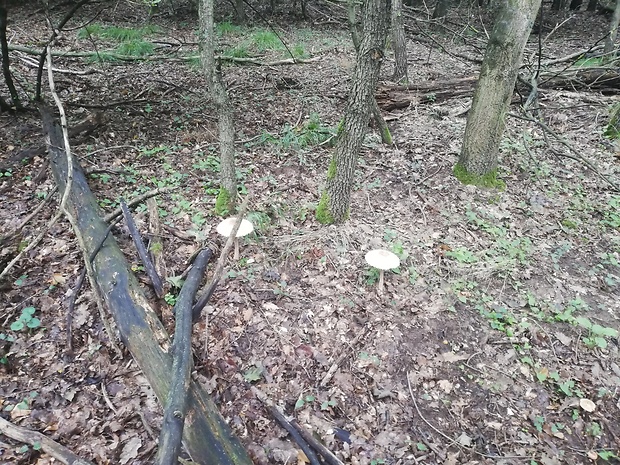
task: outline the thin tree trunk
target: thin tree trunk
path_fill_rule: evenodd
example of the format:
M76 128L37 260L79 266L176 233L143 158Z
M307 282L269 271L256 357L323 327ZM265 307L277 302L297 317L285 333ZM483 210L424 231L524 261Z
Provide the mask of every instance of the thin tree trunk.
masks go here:
M569 9L572 10L579 10L581 7L583 3L583 0L572 0L569 6Z
M499 13L488 44L481 68L479 80L474 95L471 109L468 116L461 155L454 172L464 183L468 175L483 176L494 173L496 169L499 145L504 129L504 119L513 91L523 52L531 31L533 23L542 0L513 0L505 3Z
M215 44L214 27L213 0L199 0L199 10L198 27L199 45L202 70L205 75L208 87L212 87L213 75L215 68Z
M565 0L553 0L551 7L551 10L558 11L562 11L566 9L566 5L567 1Z
M373 96L373 102L371 102L371 111L376 124L382 138L382 142L386 145L392 145L393 142L391 132L386 122L376 101ZM357 20L357 0L349 0L348 5L348 20L354 46L359 55L360 41L360 26Z
M232 212L235 204L237 193L235 173L234 140L234 130L232 106L222 79L220 70L216 70L215 55L214 12L214 5L213 0L200 0L199 9L199 34L201 49L201 59L203 68L217 112L220 143L220 191L217 197L215 211L222 216Z
M392 43L394 49L395 63L394 74L393 72L392 80L399 83L408 81L408 69L406 45L403 16L403 7L402 0L392 0L391 21Z
M616 0L616 3L613 15L611 21L610 20L609 34L605 42L604 51L605 54L611 54L614 48L615 41L618 33L618 29L620 22L620 0Z
M237 197L237 189L235 165L233 107L222 79L220 66L218 66L213 76L212 89L212 94L217 109L220 146L220 191L217 198L215 212L222 216L233 213Z
M328 170L326 187L316 212L317 219L323 223L342 223L348 218L351 193L358 155L368 123L371 106L374 99L374 92L378 79L387 31L388 17L388 0L365 0L363 10L363 35L359 47L352 85L334 154Z
M245 24L246 22L245 6L243 0L236 0L235 4L236 16L238 24Z
M432 16L434 19L441 18L445 17L447 13L450 6L450 0L437 0L434 11L433 12L433 16Z
M0 42L2 62L2 69L4 77L12 102L12 107L19 109L21 108L21 103L16 89L13 82L10 70L10 65L8 49L8 43L6 34L8 15L6 6L4 4L0 6ZM0 103L0 109L5 107Z

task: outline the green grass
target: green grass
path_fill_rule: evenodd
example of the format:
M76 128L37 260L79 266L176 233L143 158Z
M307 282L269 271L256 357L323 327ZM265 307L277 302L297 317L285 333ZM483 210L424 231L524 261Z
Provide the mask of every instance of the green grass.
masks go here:
M242 31L241 27L232 23L229 21L224 21L216 25L216 33L220 36L238 34Z
M133 41L123 42L116 48L116 52L120 55L135 57L143 57L152 54L154 50L154 47L152 43L139 40L131 40Z
M594 67L599 67L605 65L605 57L589 57L587 58L582 58L576 61L573 66L581 68Z
M283 48L283 44L279 38L273 31L260 29L253 33L251 40L253 45L258 51L275 50L279 50Z
M237 58L246 58L250 56L250 54L247 47L243 44L238 44L237 46L230 48L227 49L223 51L223 55L232 57Z
M78 33L78 39L85 39L93 37L121 42L137 41L145 37L159 32L160 28L153 25L147 25L142 27L132 28L127 28L112 26L104 26L97 24L91 24L81 29Z

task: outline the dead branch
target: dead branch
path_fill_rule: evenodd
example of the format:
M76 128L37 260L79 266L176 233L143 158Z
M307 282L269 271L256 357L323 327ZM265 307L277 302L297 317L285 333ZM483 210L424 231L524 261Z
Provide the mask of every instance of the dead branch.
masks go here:
M120 204L127 227L134 243L139 256L152 283L156 296L161 299L163 296L163 286L162 281L150 259L141 237L134 220L124 200L120 199Z
M208 262L212 255L211 249L202 249L196 258L180 293L174 308L175 318L175 330L172 354L172 384L168 397L168 401L165 407L163 425L160 433L158 453L155 463L159 465L176 465L181 448L181 441L187 412L188 396L192 367L192 348L191 344L192 322L192 308L193 300L204 274Z
M68 465L93 465L93 463L80 457L64 446L54 441L43 434L38 432L29 430L25 428L15 425L0 417L0 433L12 439L31 445L40 444L42 451L50 455L62 463Z
M163 402L168 398L171 386L172 357L169 352L169 336L140 288L113 236L108 236L92 264L93 278L91 285L100 292L115 321L120 337L149 382L159 399ZM184 445L197 464L250 465L251 461L243 448L219 413L215 405L203 388L195 382L190 382L188 402L188 415L193 419L183 430ZM84 174L78 163L74 159L74 175L73 186L67 205L76 220L75 228L85 254L89 257L108 226L100 219L98 205L89 188ZM49 135L50 166L60 192L64 192L67 166L60 129L57 124L46 120L44 128Z
M306 429L295 420L294 419L289 423L297 430L304 440L308 442L308 444L322 456L329 465L344 465L344 462L340 461L335 455L313 436L311 432Z
M150 239L149 246L149 251L153 261L157 273L161 279L162 283L166 283L167 275L166 266L164 261L163 248L160 219L156 200L152 197L146 200L146 202L149 215L149 235Z
M177 189L177 187L172 186L170 187L157 188L135 197L128 202L127 207L132 208L148 199L149 198L154 197L160 194L171 192ZM121 207L117 207L117 208L103 218L103 222L109 223L117 217L122 216L122 211Z
M117 54L112 50L107 51L93 52L80 52L58 51L53 52L53 56L75 58L90 58L94 56L105 54L106 57L115 60L128 62L139 61L168 61L175 60L190 61L198 59L200 56L191 55L179 57L173 57L153 56L143 57ZM321 60L321 57L315 57L306 59L298 58L292 58L277 60L269 62L262 61L258 58L242 57L235 57L224 55L217 55L215 58L219 60L242 64L250 64L260 66L276 66L302 64L309 64ZM40 50L28 47L17 45L9 45L7 50L14 51L18 51L26 54L35 55L40 55L44 53Z
M607 176L602 173L589 161L584 157L564 138L554 131L546 124L544 122L530 116L523 116L512 113L508 113L509 116L519 119L535 123L546 133L550 135L562 145L567 148L572 155L562 154L556 150L552 151L558 156L562 156L573 159L582 163L599 177L610 185L615 192L620 192L620 186L619 186Z
M221 253L211 281L207 289L192 308L193 321L196 321L200 316L201 311L206 305L211 297L221 278L226 260L234 242L238 230L248 205L250 196L248 195L236 213L237 219Z

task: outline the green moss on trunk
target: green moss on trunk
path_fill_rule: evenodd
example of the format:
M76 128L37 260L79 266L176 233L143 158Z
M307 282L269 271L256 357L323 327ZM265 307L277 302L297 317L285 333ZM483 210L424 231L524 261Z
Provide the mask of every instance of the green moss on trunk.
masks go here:
M480 187L496 189L502 191L506 188L505 182L497 178L497 169L493 170L485 175L478 175L468 172L462 164L457 163L454 168L453 173L460 182L466 185L474 185Z
M337 170L337 166L335 157L332 157L330 164L328 168L327 177L328 180L331 180L335 178Z
M233 208L231 196L227 189L221 187L216 200L215 209L215 214L219 216L224 216L228 214Z
M321 198L317 207L315 215L318 222L322 224L334 224L334 219L329 209L329 198L325 190L322 194Z

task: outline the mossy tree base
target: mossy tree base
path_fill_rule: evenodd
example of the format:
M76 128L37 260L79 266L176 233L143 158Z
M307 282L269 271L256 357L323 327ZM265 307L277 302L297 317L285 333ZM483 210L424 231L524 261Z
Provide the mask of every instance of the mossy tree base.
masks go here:
M456 178L462 183L466 185L472 185L485 188L496 189L501 191L505 190L506 186L505 182L497 177L497 168L484 175L479 175L468 172L462 164L458 163L454 168L453 172Z
M215 214L219 216L225 216L234 210L234 201L228 190L223 187L221 187L216 199L215 210Z
M322 224L334 224L334 219L329 209L329 198L326 192L323 192L321 198L317 207L315 215L318 222Z

